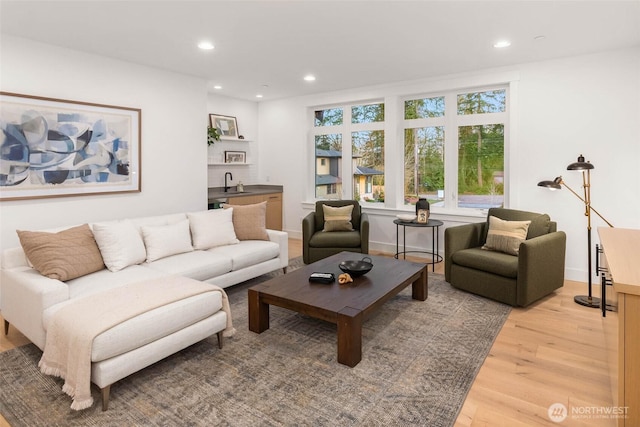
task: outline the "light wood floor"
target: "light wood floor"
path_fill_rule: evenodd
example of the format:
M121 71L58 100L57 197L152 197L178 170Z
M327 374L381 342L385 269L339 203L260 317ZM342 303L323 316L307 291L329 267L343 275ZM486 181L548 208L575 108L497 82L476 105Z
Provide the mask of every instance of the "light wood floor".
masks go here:
M573 295L586 293L586 284L565 280L565 286L552 295L525 309L517 308L513 309L475 380L455 425L457 427L474 426L502 426L506 427L533 426L583 426L614 427L614 420L570 417L560 424L551 422L547 414L548 407L554 403L562 403L568 407L611 407L612 403L601 318L598 310L584 307L573 302ZM4 351L30 342L14 328L10 328L9 335L0 334L0 351ZM289 256L293 258L302 255L301 240L289 239ZM443 273L443 263L436 265L436 273ZM0 415L0 427L10 426Z

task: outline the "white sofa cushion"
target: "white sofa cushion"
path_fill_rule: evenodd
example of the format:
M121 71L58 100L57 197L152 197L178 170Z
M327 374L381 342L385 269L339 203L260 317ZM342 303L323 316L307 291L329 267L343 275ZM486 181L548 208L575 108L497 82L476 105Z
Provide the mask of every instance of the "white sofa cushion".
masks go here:
M232 259L223 252L219 254L214 254L207 251L194 251L160 259L151 263L145 264L147 268L168 274L188 277L197 280L204 280L224 274L232 270ZM236 246L231 246L219 247L222 249Z
M142 237L136 228L130 220L127 219L119 221L92 224L93 233L103 258L105 264L110 271L115 272L121 270L126 267L144 262L146 258L146 251Z
M112 272L106 269L75 279L66 282L69 290L69 298L72 299L126 284L144 280L158 278L166 276L166 274L153 270L142 265L132 265L116 272Z
M146 226L142 226L141 230L147 254L146 261L149 263L168 256L189 252L193 251L189 227L189 221L185 219L173 224Z
M232 259L232 270L235 271L278 257L280 252L280 248L278 244L270 241L256 240L243 240L237 245L213 248L207 251L219 255L224 255Z
M187 214L189 221L194 249L199 250L205 250L214 247L232 244L237 244L239 241L234 230L233 217L233 209L214 209L206 211L189 213Z
M130 319L102 333L95 338L92 348L92 362L100 361L129 351L164 337L212 315L222 309L222 297L220 292L212 291L190 297L147 312ZM63 302L45 310L43 318L43 326L47 331L54 314L62 307L70 302ZM159 287L164 277L163 275L157 278Z
M150 311L135 317L104 332L96 337L93 342L91 361L95 362L104 360L124 353L164 337L210 316L222 309L222 300L220 292L212 291L181 300Z

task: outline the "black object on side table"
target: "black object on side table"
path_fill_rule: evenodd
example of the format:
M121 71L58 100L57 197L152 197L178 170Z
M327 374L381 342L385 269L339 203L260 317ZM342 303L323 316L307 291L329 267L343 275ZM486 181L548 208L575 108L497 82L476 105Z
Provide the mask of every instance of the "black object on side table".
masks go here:
M425 262L432 266L432 271L435 271L435 264L443 261L443 257L439 253L439 227L443 225L443 222L439 220L429 219L427 223L419 223L416 221L405 221L398 219L393 221L396 226L396 252L395 257L397 260L402 253L404 259L406 259L406 253L421 253L431 255L431 262ZM432 234L432 246L431 251L406 251L406 227L431 228ZM403 226L403 251L399 251L399 227Z

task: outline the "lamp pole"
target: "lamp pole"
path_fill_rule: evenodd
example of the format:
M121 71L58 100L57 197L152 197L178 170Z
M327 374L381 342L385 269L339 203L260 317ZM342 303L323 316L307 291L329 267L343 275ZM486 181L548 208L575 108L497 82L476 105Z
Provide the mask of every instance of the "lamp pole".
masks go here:
M582 170L584 195L585 211L585 215L587 218L587 241L588 263L588 296L578 295L574 297L574 301L578 304L594 308L599 308L601 302L599 298L594 298L592 295L592 251L591 252L592 244L592 238L590 195L590 169ZM578 157L579 162L581 157Z
M552 181L540 181L537 186L547 187L551 189L561 189L563 185L573 194L585 204L585 215L587 218L587 241L588 263L588 295L578 295L574 297L574 301L581 305L593 308L599 308L601 303L600 299L592 297L592 263L591 214L592 210L596 214L613 229L613 225L591 206L590 191L590 171L594 166L580 155L575 163L570 164L566 170L581 170L583 178L583 187L584 197L581 196L567 185L563 180L561 176L557 177Z

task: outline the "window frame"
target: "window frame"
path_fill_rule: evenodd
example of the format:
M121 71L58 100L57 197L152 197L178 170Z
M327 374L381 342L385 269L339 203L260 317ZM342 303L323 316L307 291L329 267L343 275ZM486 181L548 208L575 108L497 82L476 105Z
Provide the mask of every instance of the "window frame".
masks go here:
M364 208L386 215L404 211L408 211L412 208L404 204L404 179L395 172L404 170L404 127L415 127L439 125L444 118L446 155L453 149L455 154L445 156L445 181L447 185L443 195L447 204L443 207L433 207L432 211L442 216L474 218L486 217L487 208L461 208L457 206L458 191L457 187L458 163L458 126L500 123L504 124L504 193L503 205L508 208L517 198L518 194L510 194L520 176L511 170L512 159L520 149L512 142L517 140L517 129L510 124L517 122L517 116L519 72L504 72L490 75L476 76L461 76L450 79L446 82L425 80L381 89L373 94L379 96L368 98L372 91L363 92L363 96L359 96L357 91L340 97L336 102L310 103L305 106L308 114L310 151L308 161L313 172L308 174L307 199L311 201L322 200L315 197L315 136L323 127L314 127L314 110L331 108L344 108L343 125L326 127L326 133L343 133L343 157L348 153L351 158L351 136L344 126L351 125L351 106L369 103L385 103L385 118L384 123L385 148L384 159L385 203L360 203ZM488 91L505 90L505 112L467 115L457 116L457 94ZM450 99L445 99L445 116L408 120L404 119L404 102L408 100L444 96L449 95ZM342 198L352 197L353 185L349 185L348 192L341 195ZM354 175L349 161L343 165L348 169L349 177ZM349 143L345 144L344 135L349 134ZM413 122L411 126L405 126L406 121ZM347 171L343 171L343 176L347 176Z
M364 101L356 101L310 107L309 109L312 120L312 126L310 132L312 151L311 156L314 163L312 179L313 182L312 189L313 200L322 200L317 197L315 181L317 172L315 166L316 157L315 152L315 139L317 135L338 134L342 134L342 156L340 160L341 165L342 193L337 193L341 199L354 199L354 193L353 183L354 175L354 168L352 142L352 134L356 132L379 131L383 132L384 140L385 166L387 165L386 159L387 143L388 136L385 124L387 120L387 110L384 98L376 98ZM380 104L384 105L385 111L385 120L374 122L352 123L352 107L374 104ZM342 125L319 126L315 126L315 111L331 109L338 109L339 108L343 109ZM381 202L370 202L366 206L383 205ZM385 181L386 184L386 171L384 171ZM346 184L347 178L348 176L348 184Z
M495 124L504 124L504 186L503 205L508 206L508 190L509 175L507 162L509 142L509 118L511 89L509 84L484 85L451 89L407 95L400 97L399 105L402 119L399 125L400 131L403 136L405 129L410 129L428 127L443 126L445 131L444 140L444 183L444 208L434 206L431 210L435 212L441 211L451 211L463 213L475 210L485 212L489 209L481 208L464 208L458 206L458 151L459 127ZM468 93L491 91L493 90L505 90L505 112L459 115L457 107L457 95ZM444 97L445 105L445 112L443 116L419 118L415 119L404 119L405 101L437 97ZM403 180L398 184L400 193L398 199L402 201L398 206L405 206ZM399 143L402 154L404 152L404 138ZM399 166L404 174L404 168L402 162Z

